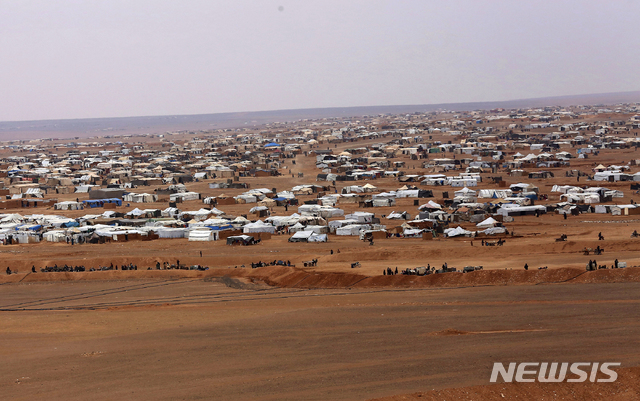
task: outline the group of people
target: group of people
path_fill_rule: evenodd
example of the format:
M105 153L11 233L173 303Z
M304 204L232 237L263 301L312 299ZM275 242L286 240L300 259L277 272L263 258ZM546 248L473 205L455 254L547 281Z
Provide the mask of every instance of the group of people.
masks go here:
M74 236L67 236L66 239L66 243L72 245L78 244L82 244L86 242L86 240L84 237L80 236L76 239L75 240ZM126 237L127 237L126 233L125 236Z
M499 238L496 242L492 242L483 240L481 242L481 246L495 246L493 245L502 246L505 242L506 244L506 240L500 239Z
M126 264L119 266L112 263L108 266L101 266L97 268L93 267L88 268L83 265L71 265L65 264L61 266L55 264L52 266L47 266L40 268L40 272L44 273L47 272L83 272L88 271L92 272L94 271L121 270L138 270L138 266L132 263ZM18 273L18 269L14 270L7 266L6 271L7 275ZM37 268L32 264L31 273L37 273Z
M588 271L592 270L603 269L607 269L607 265L598 265L595 259L594 260L590 260L587 264L587 269ZM612 264L612 269L616 269L620 267L620 265L618 259L615 259L613 266Z
M399 273L398 268L397 266L395 269L395 271L393 270L389 267L388 267L384 270L383 271L383 275L397 275Z
M251 268L255 268L269 266L277 266L275 265L282 266L292 266L290 261L289 260L285 261L281 260L274 260L271 262L264 262L260 261L256 263L251 263Z
M400 274L405 275L426 275L435 273L454 272L456 271L455 268L451 268L451 271L448 267L448 264L445 262L442 266L442 270L436 270L435 266L431 267L429 263L426 267L417 268L413 269L408 268L401 271ZM395 271L389 268L383 270L383 275L397 275L399 272L396 266Z

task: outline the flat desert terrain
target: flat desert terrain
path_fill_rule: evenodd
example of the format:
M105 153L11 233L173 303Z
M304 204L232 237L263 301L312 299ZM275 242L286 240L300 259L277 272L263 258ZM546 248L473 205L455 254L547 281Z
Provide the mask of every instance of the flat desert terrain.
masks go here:
M216 277L208 272L179 277L124 279L126 272L97 272L101 279L57 282L27 281L1 284L0 341L0 390L4 399L21 400L45 399L70 400L102 400L125 399L190 400L205 399L244 400L363 400L383 397L387 400L414 399L493 399L499 392L508 399L631 400L640 398L636 370L623 368L640 365L640 322L637 318L639 283L557 284L490 286L450 288L357 288L313 289L273 287L245 277ZM497 384L487 386L493 361L574 361L621 361L620 381L610 384L557 385Z

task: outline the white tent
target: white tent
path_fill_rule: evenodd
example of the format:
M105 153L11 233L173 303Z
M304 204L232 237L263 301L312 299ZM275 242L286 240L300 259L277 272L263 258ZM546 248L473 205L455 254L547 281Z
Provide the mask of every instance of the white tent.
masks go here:
M345 220L354 220L360 223L371 223L374 216L374 213L366 212L361 212L357 211L353 213L345 216ZM343 220L338 220L341 221ZM331 221L330 224L331 226Z
M490 227L483 231L482 232L487 235L491 235L500 234L506 233L506 229L503 227Z
M327 234L315 234L315 233L308 238L308 242L327 242L327 238L328 240Z
M308 242L309 237L310 237L315 234L314 233L313 231L307 231L301 230L303 231L298 231L293 234L289 239L289 242Z
M200 198L200 194L195 192L186 192L184 193L179 193L171 194L170 196L170 200L171 202L182 201L197 200Z
M403 232L403 236L406 237L421 237L424 230L422 229L404 228Z
M402 220L407 219L407 213L406 211L402 212L398 212L392 211L387 217L387 219L398 219Z
M66 238L65 232L56 230L57 231L49 231L44 233L43 236L46 241L51 242L65 242Z
M272 234L275 233L275 227L269 224L265 223L261 221L256 221L258 222L246 224L243 228L243 233L247 234L248 233L254 233L267 232Z
M308 231L300 231L296 232L293 236L289 238L289 242L327 242L327 234L318 234L313 231Z
M218 232L210 230L197 229L189 231L188 241L212 241L217 240Z
M142 203L155 202L157 201L157 195L153 194L143 193L139 194L135 193L130 193L123 196L123 200L126 202Z
M127 216L140 216L145 214L146 213L142 210L138 208L136 208L125 214Z
M475 196L477 191L469 189L468 187L465 187L461 190L455 191L454 194L456 196Z
M495 227L495 225L499 222L492 217L490 217L481 222L476 225L478 228L482 228Z
M337 228L336 231L336 235L359 235L360 230L364 230L372 228L368 225L364 224L352 224L354 225L349 225L342 227Z
M397 198L417 198L419 193L419 190L415 189L416 190L411 189L407 189L405 190L399 190L395 192L396 199Z
M440 205L435 202L431 200L424 204L419 207L419 210L430 209L441 209L441 205Z
M63 201L65 202L61 202L54 204L54 209L57 210L78 210L83 209L83 207L82 203L73 201Z
M465 230L461 227L459 226L455 228L449 228L444 230L444 234L448 237L452 237L464 235L462 236L471 236L473 232Z
M154 227L155 232L157 233L159 238L164 239L168 239L183 238L188 237L189 233L188 228L180 228L160 227L156 228Z
M372 192L378 189L374 186L368 183L362 187L365 193L366 192Z
M394 198L377 198L372 200L372 205L375 207L382 207L395 206L396 202Z
M256 206L251 208L249 212L252 213L253 213L261 211L270 209L266 206L260 205L261 206Z
M289 227L289 232L292 233L300 232L305 230L305 226L299 222Z
M334 220L329 222L329 227L334 229L348 225L357 224L359 223L359 221L354 219L346 219L342 220Z
M295 197L296 196L292 193L294 192L286 191L282 191L277 193L277 197L280 197L288 199L294 199Z
M256 196L252 195L246 195L242 194L244 195L239 195L233 198L237 199L236 200L236 203L255 203L259 200L258 199Z

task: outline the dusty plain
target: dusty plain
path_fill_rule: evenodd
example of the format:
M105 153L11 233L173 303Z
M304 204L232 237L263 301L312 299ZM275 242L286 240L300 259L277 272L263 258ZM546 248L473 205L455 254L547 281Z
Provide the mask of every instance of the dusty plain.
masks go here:
M83 400L89 393L94 400L131 399L186 400L209 399L240 400L358 400L416 392L487 384L493 361L530 360L553 361L619 361L626 367L640 364L640 322L637 318L639 283L515 286L403 289L384 288L315 290L271 287L244 281L197 278L174 278L21 283L1 286L2 296L0 389L4 399L20 400L47 399ZM587 385L571 399L605 399L584 397L585 389L596 389L603 394L618 396L606 399L632 400L640 396L636 382L633 388L614 384ZM548 396L549 386L523 386L501 390L510 397L530 391Z

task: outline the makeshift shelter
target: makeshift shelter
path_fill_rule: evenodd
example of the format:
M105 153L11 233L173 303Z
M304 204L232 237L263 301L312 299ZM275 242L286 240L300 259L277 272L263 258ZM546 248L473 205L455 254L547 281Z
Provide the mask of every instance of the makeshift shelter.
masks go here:
M57 210L79 210L83 209L83 205L82 202L68 201L63 201L65 202L61 202L54 204L54 209Z
M202 229L198 229L189 231L188 241L214 241L218 239L218 233L219 232L207 229L206 230Z
M344 226L336 229L336 235L359 235L360 231L370 229L371 226L367 224L353 224L351 225Z
M490 217L475 225L479 228L483 228L496 227L494 226L499 222L492 217Z
M276 233L275 232L275 228L273 225L260 221L256 221L258 222L246 224L243 228L243 233L247 234L248 233L255 233L266 232L272 234Z
M227 237L227 241L226 244L229 245L251 245L255 243L254 237L253 236L245 235L239 235L237 236L231 236Z
M297 231L293 236L289 238L288 242L327 242L327 234L317 234L313 231Z

